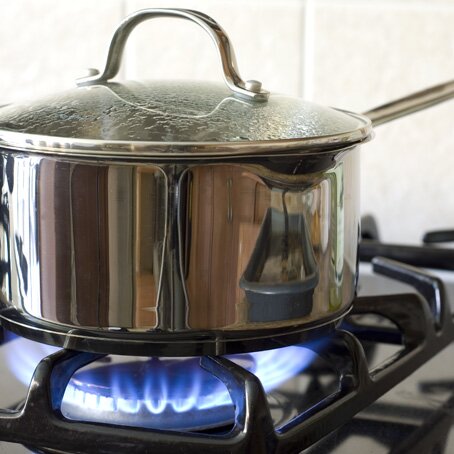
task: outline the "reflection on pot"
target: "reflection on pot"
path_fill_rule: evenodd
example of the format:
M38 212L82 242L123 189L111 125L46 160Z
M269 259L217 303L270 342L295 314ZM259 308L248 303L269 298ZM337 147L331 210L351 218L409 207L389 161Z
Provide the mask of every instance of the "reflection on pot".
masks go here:
M255 322L267 322L277 320L297 319L308 315L312 309L314 287L318 284L319 276L305 220L304 213L289 214L285 202L285 191L282 196L283 212L271 207L267 212L249 262L240 281L240 287L245 290L248 307L248 320Z
M357 171L357 153L356 148L333 160L326 156L327 167L308 172L309 159L299 162L294 159L264 160L236 163L125 163L78 162L48 157L2 153L0 228L1 299L4 311L14 306L21 314L72 328L83 327L91 329L121 328L149 334L198 330L241 330L274 328L316 322L343 312L351 303L354 293L357 239L357 182L353 177Z

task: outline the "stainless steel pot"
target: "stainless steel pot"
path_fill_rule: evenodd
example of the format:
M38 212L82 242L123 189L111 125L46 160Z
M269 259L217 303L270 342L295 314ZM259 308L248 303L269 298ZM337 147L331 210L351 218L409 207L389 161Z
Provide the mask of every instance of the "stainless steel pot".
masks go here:
M108 353L174 355L216 354L257 350L297 341L332 328L348 312L355 294L359 229L359 145L372 137L371 120L378 124L454 96L453 82L360 115L307 103L291 97L268 94L257 81L244 82L239 76L232 47L224 31L210 17L188 10L151 9L140 11L125 19L113 37L105 70L100 76L96 71L78 82L79 88L25 105L13 105L0 108L0 155L2 159L0 253L2 325L29 338L70 348ZM108 82L118 71L126 37L136 25L146 19L162 16L189 19L205 29L217 45L227 86L186 82L118 83Z

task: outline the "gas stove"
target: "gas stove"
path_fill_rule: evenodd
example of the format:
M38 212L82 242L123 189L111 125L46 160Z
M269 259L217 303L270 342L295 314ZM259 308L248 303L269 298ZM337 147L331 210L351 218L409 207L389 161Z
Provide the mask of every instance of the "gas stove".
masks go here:
M454 251L446 248L389 246L378 242L375 233L365 230L360 255L365 262L378 252L407 262L378 257L360 265L359 294L350 313L336 329L322 338L271 350L220 357L214 356L186 358L143 358L95 354L55 348L19 337L4 330L0 353L0 365L2 381L0 427L0 453L42 452L61 453L173 452L342 453L360 452L377 453L432 453L451 452L454 445L454 367L454 330L450 302L454 302ZM437 267L443 270L418 268L413 265Z

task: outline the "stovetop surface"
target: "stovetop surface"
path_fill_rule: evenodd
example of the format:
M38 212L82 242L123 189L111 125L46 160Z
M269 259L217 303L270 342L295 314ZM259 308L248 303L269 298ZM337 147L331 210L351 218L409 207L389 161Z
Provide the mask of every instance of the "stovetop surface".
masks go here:
M394 453L454 453L454 366L454 345L451 345L435 357L419 370L369 407L355 416L352 421L303 452L308 453L335 453L344 454L356 452L375 454Z
M348 423L303 452L309 454L315 453L320 454L324 453L349 454L356 452L375 454L417 452L422 454L426 452L447 453L454 452L454 344L451 344L422 367L366 409L359 413ZM293 406L298 397L312 388L308 383L308 377L303 371L298 378L289 380L279 387L273 394L270 401L280 405L271 405L274 420L292 417L298 411ZM0 395L0 408L12 408L23 400L27 387L15 378L9 367L6 358L7 344L0 347L0 375L2 379L2 391ZM361 265L360 293L365 295L382 293L409 292L411 288L386 278L372 274L368 265ZM381 344L376 346L369 359L374 364L378 364L386 359L397 349L393 346ZM2 442L0 446L0 453L15 454L30 453L30 450L20 445ZM454 301L454 273L446 273L435 272L444 279L451 305ZM10 342L21 342L20 338Z

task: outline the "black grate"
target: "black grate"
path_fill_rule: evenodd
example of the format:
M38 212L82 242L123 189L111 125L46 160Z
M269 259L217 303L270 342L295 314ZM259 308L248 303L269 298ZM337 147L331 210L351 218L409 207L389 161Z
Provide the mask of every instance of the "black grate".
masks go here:
M19 443L49 452L92 453L116 453L120 452L139 453L157 452L212 453L287 453L300 452L350 420L356 413L367 407L449 344L454 339L454 325L442 282L438 279L421 270L386 259L376 258L373 263L376 272L413 285L419 293L380 296L360 297L354 301L351 320L340 326L316 352L339 371L340 382L337 390L277 430L273 425L265 393L259 380L251 373L223 357L206 356L201 359L201 366L226 384L235 407L235 420L232 430L225 434L181 432L122 427L110 425L70 421L62 416L60 409L66 386L75 371L102 356L98 354L64 350L43 359L36 368L25 402L18 410L4 410L0 412L0 440ZM360 341L383 342L403 347L384 363L369 371L366 355ZM361 325L361 315L375 313L391 321L394 325ZM315 348L313 343L306 348Z

